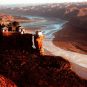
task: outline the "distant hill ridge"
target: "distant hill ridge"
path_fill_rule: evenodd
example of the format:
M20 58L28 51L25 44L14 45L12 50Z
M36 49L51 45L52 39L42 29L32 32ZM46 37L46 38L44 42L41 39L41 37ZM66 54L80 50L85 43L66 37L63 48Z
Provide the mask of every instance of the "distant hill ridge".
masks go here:
M68 20L68 19L72 19L74 17L82 16L86 16L87 14L87 3L86 2L84 3L67 3L53 4L47 4L41 5L31 6L25 5L27 6L23 6L19 7L21 6L17 7L19 6L15 7L8 7L0 9L0 12L11 14L15 15L13 14L24 15L33 15L37 16L35 15L40 16L55 17L56 17Z

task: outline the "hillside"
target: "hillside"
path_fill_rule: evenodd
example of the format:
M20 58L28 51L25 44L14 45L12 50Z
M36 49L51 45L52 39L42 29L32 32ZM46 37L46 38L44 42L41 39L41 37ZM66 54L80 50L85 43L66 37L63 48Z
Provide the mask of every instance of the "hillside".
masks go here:
M64 49L73 51L81 53L87 54L87 25L86 27L87 23L87 16L82 16L84 17L76 17L76 18L69 21L68 23L63 26L63 29L56 33L55 34L54 44L57 46L59 46Z
M31 35L27 34L29 35L24 34L26 35L15 35L7 37L7 36L2 38L2 40L0 39L0 70L0 74L8 78L14 82L19 87L76 87L86 87L87 85L87 81L83 79L78 76L70 69L71 67L70 63L66 60L59 56L52 56L46 55L42 56L38 55L37 51L36 50L31 48L31 43L30 45L31 39ZM21 43L24 42L23 44ZM10 49L9 47L10 45ZM13 85L12 87L14 87Z

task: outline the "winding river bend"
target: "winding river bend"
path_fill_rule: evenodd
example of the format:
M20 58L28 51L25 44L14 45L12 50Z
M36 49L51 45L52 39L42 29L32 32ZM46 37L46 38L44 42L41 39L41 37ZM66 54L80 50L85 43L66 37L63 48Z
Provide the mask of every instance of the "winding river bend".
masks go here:
M31 18L32 20L34 19L38 20L36 22L26 23L25 23L20 24L25 27L32 27L30 28L34 27L37 28L35 27L40 27L40 31L41 29L42 31L45 36L45 40L43 42L44 49L48 50L51 54L57 56L61 56L66 59L71 63L71 68L75 73L76 71L76 74L85 79L87 79L87 55L73 52L64 50L65 49L60 48L55 46L52 41L53 41L54 35L52 34L60 30L61 28L62 30L62 27L67 21L54 18L50 18L38 17L32 16L34 17L30 16L26 16L27 18ZM36 31L32 29L33 32L32 33Z

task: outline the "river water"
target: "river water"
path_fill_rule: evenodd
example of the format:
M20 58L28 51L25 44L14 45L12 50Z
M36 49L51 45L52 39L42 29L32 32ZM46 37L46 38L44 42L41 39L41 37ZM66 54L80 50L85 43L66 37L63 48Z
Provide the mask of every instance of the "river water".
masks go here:
M50 38L51 39L55 38L54 37L52 33L53 33L63 28L61 27L67 22L64 20L62 20L58 18L47 18L43 17L31 16L24 16L32 20L36 20L37 21L26 23L22 23L20 24L24 27L28 27L26 28L33 29L31 30L35 32L36 31L32 30L36 28L37 30L41 30L48 40Z
M21 25L30 29L33 31L32 33L36 32L35 31L35 27L37 30L41 30L45 36L45 38L46 42L44 41L46 43L48 44L48 46L46 44L46 47L48 47L49 50L51 52L55 54L56 57L57 55L60 56L66 57L65 56L68 55L68 60L69 60L71 64L71 68L75 73L76 71L76 74L85 79L87 79L87 69L86 64L82 63L83 62L79 63L78 60L81 61L86 61L85 60L86 55L77 54L72 52L67 51L60 48L58 48L59 49L61 50L57 50L57 48L58 47L52 46L55 48L52 48L51 46L52 49L50 49L50 45L52 42L52 41L54 37L54 35L53 34L61 29L62 29L63 26L67 21L56 18L48 18L33 16L25 16L28 18L33 20L37 20L36 21L27 23L21 23ZM50 43L50 44L47 43L49 42L46 40L50 40ZM82 57L84 57L84 59L82 60ZM53 50L54 49L54 53L53 51ZM56 55L55 53L56 51ZM62 55L60 54L64 54ZM64 55L66 55L64 56L63 55Z

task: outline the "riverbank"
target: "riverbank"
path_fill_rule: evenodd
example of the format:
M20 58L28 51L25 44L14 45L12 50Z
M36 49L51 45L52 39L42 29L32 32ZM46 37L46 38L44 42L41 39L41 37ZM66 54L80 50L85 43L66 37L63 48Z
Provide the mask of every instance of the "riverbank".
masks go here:
M64 50L54 45L52 41L54 37L53 34L54 33L61 29L63 24L65 24L65 22L60 23L56 22L58 24L55 24L55 22L50 20L50 24L49 21L46 22L44 26L45 26L45 29L43 29L43 32L46 36L44 42L43 40L43 45L44 49L46 49L45 53L46 51L46 54L51 55L57 56L61 56L65 59L67 59L70 63L74 64L72 65L72 69L76 74L85 79L87 79L87 74L86 76L87 70L86 69L87 65L86 61L87 61L87 60L86 60L87 56L83 54L83 55L78 53L78 54L74 52ZM34 33L36 26L39 26L41 30L42 29L43 23L44 22L40 23L40 21L38 24L38 21L35 25L35 23L32 23L32 26L34 26L34 28L33 30L31 26L32 33L33 31ZM82 69L85 68L84 70ZM58 19L57 21L59 21ZM28 25L29 27L29 24Z
M23 23L34 22L32 20L26 17L17 16L13 16L15 21L20 22L18 23Z
M54 34L55 37L53 41L54 45L58 47L63 48L63 49L75 52L85 54L87 54L87 38L86 40L87 35L87 31L82 29L83 28L77 28L79 27L72 26L68 24L65 24L62 30L59 31Z

